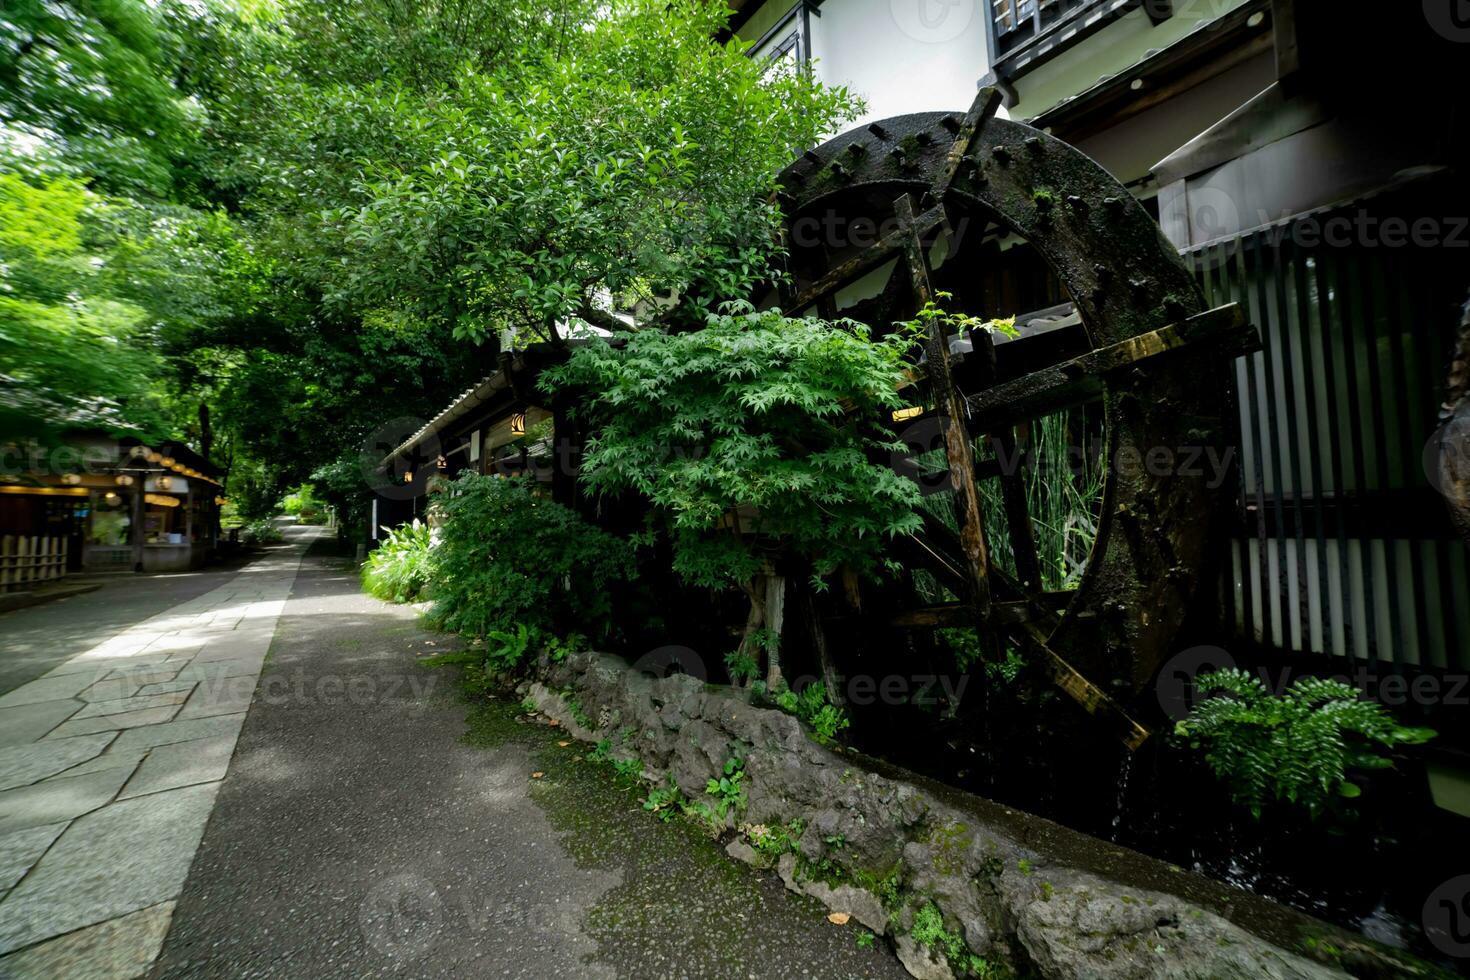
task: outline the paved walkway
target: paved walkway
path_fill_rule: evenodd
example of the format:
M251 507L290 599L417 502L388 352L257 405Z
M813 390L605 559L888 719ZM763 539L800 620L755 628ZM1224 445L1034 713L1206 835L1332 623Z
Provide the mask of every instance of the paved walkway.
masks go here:
M545 726L517 724L514 699L471 708L460 699L452 672L419 667L419 657L448 649L453 639L421 628L415 610L363 596L355 572L341 561L312 554L303 562L213 816L178 904L154 979L205 978L610 978L774 978L906 978L891 952L858 948L855 928L833 926L819 903L787 892L774 874L751 872L685 820L662 824L642 808L640 791L617 783L608 767L585 761L588 748Z
M132 605L111 593L112 609L97 615L142 618L0 697L0 977L135 977L151 963L161 946L174 906L217 796L275 629L305 549L318 530L301 529L291 542L213 588L143 619L137 607L156 608L157 599L139 595ZM53 637L61 650L75 632L62 629ZM66 613L36 610L42 620ZM172 584L153 587L168 594Z
M833 926L820 905L729 859L716 844L684 820L663 824L643 810L638 789L622 784L555 728L517 723L518 707L508 700L467 707L446 670L425 670L415 661L455 643L418 625L416 611L365 597L350 563L304 550L301 538L206 594L152 615L0 699L0 854L0 977L31 978L430 978L900 978L906 975L891 953L858 947L855 928Z
M154 575L121 574L79 578L75 581L102 585L98 590L0 614L0 695L37 678L81 652L148 618L224 585L240 573L240 567Z

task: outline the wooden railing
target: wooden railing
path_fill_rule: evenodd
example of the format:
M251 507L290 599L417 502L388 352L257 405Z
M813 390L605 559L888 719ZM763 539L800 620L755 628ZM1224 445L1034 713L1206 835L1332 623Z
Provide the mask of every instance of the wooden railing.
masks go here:
M38 583L59 579L66 574L68 558L68 540L64 537L46 537L5 535L0 540L0 592L22 591Z

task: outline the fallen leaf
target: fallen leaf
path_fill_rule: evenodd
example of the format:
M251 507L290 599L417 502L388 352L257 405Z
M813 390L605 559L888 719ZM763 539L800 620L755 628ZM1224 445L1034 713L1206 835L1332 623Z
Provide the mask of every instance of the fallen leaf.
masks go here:
M531 773L531 778L536 779L540 779L544 776L544 772L539 771Z
M558 727L560 724L559 720L553 718L548 720L548 725L551 727Z
M843 912L832 912L827 918L832 924L841 926L845 925L849 922L851 917L849 913Z
M566 740L559 740L557 744L561 747L568 747L571 743Z

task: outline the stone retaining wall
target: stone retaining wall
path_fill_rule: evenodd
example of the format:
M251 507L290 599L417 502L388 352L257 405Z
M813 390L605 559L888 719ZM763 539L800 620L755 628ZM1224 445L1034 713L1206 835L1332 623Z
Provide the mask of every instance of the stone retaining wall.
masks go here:
M1171 893L1126 885L1086 869L1037 843L1067 832L1048 821L996 807L999 820L902 771L882 774L871 761L817 744L793 716L749 703L740 693L680 675L657 679L634 672L619 658L579 653L558 664L544 660L517 691L580 740L610 740L614 759L640 759L649 783L674 782L689 801L710 800L703 791L734 755L743 758L746 808L724 818L730 854L753 865L774 866L789 889L809 894L892 942L905 966L916 977L1036 975L1045 978L1251 980L1311 980L1380 974L1379 969L1350 973L1282 949L1209 910ZM920 945L910 935L917 914L931 903L941 912L953 956ZM784 827L799 819L803 830L791 849L778 857L750 846L750 827ZM1185 880L1219 889L1193 875L1134 854L1133 858L1178 876L1182 887L1170 891L1189 895ZM1340 951L1327 956L1346 963Z

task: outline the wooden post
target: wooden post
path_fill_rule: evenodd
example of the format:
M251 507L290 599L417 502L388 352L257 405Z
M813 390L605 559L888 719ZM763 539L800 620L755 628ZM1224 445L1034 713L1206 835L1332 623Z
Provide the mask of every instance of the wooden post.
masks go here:
M144 530L143 525L144 505L144 496L146 485L146 475L133 487L132 508L133 515L131 529L134 558L134 572L142 572L144 567Z
M989 618L990 592L988 576L988 555L974 474L974 462L964 421L966 408L955 388L950 373L948 339L941 325L936 322L927 343L928 376L944 434L946 455L953 487L962 549L967 562L966 575L971 594L970 599L981 625ZM903 246L913 283L915 296L921 307L935 299L929 276L928 260L916 230L912 199L906 193L895 202L896 217L901 228L908 231Z

